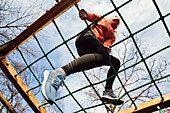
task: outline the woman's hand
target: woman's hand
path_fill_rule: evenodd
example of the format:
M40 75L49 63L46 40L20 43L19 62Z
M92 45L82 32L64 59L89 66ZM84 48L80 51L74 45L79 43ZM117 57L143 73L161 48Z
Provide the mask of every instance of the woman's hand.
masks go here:
M87 18L87 14L85 10L83 9L82 8L79 12L79 17L83 20Z

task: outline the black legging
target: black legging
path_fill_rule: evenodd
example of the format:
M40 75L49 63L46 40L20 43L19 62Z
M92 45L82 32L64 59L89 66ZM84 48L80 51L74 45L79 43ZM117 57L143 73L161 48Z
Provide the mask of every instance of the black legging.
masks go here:
M80 57L76 59L61 68L66 72L67 76L68 75L72 74L76 72L84 71L90 69L101 66L106 65L110 66L110 61L117 72L120 66L120 61L116 58L110 55L109 54L104 46L95 38L90 30L86 29L77 37L76 42L76 46L78 53L80 56ZM106 82L106 89L112 89L113 82L115 78L115 76L107 81ZM107 77L108 78L114 74L114 72L111 66L108 72Z

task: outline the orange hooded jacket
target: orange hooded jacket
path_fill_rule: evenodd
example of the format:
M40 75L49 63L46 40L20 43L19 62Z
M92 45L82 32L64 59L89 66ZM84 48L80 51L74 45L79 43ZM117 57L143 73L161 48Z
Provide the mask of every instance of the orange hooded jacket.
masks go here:
M93 24L91 28L93 31L98 40L106 47L108 48L115 42L115 38L114 31L117 27L117 26L116 22L112 21L109 24L106 19L107 18L102 18L98 20L98 22ZM96 14L87 12L87 17L86 19L91 22L92 22L102 16Z

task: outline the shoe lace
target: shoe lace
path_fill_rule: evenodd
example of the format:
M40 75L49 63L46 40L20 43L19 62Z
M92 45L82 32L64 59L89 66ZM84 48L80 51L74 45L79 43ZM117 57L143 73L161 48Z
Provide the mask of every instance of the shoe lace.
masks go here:
M114 97L112 98L117 98L117 96L112 92L114 91L109 92L112 94L110 96Z
M108 95L114 98L118 98L117 97L113 92L114 91L106 91L105 90L104 95Z
M58 86L63 86L64 85L64 81L65 77L61 75L57 75L59 76L55 76L55 78L53 82L53 86L56 88L60 87Z

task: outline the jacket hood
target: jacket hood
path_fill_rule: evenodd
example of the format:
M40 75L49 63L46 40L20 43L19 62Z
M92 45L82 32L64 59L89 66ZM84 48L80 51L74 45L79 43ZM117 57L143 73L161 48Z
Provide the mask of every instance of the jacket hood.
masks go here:
M109 22L114 30L118 27L117 23L115 21L111 21Z

